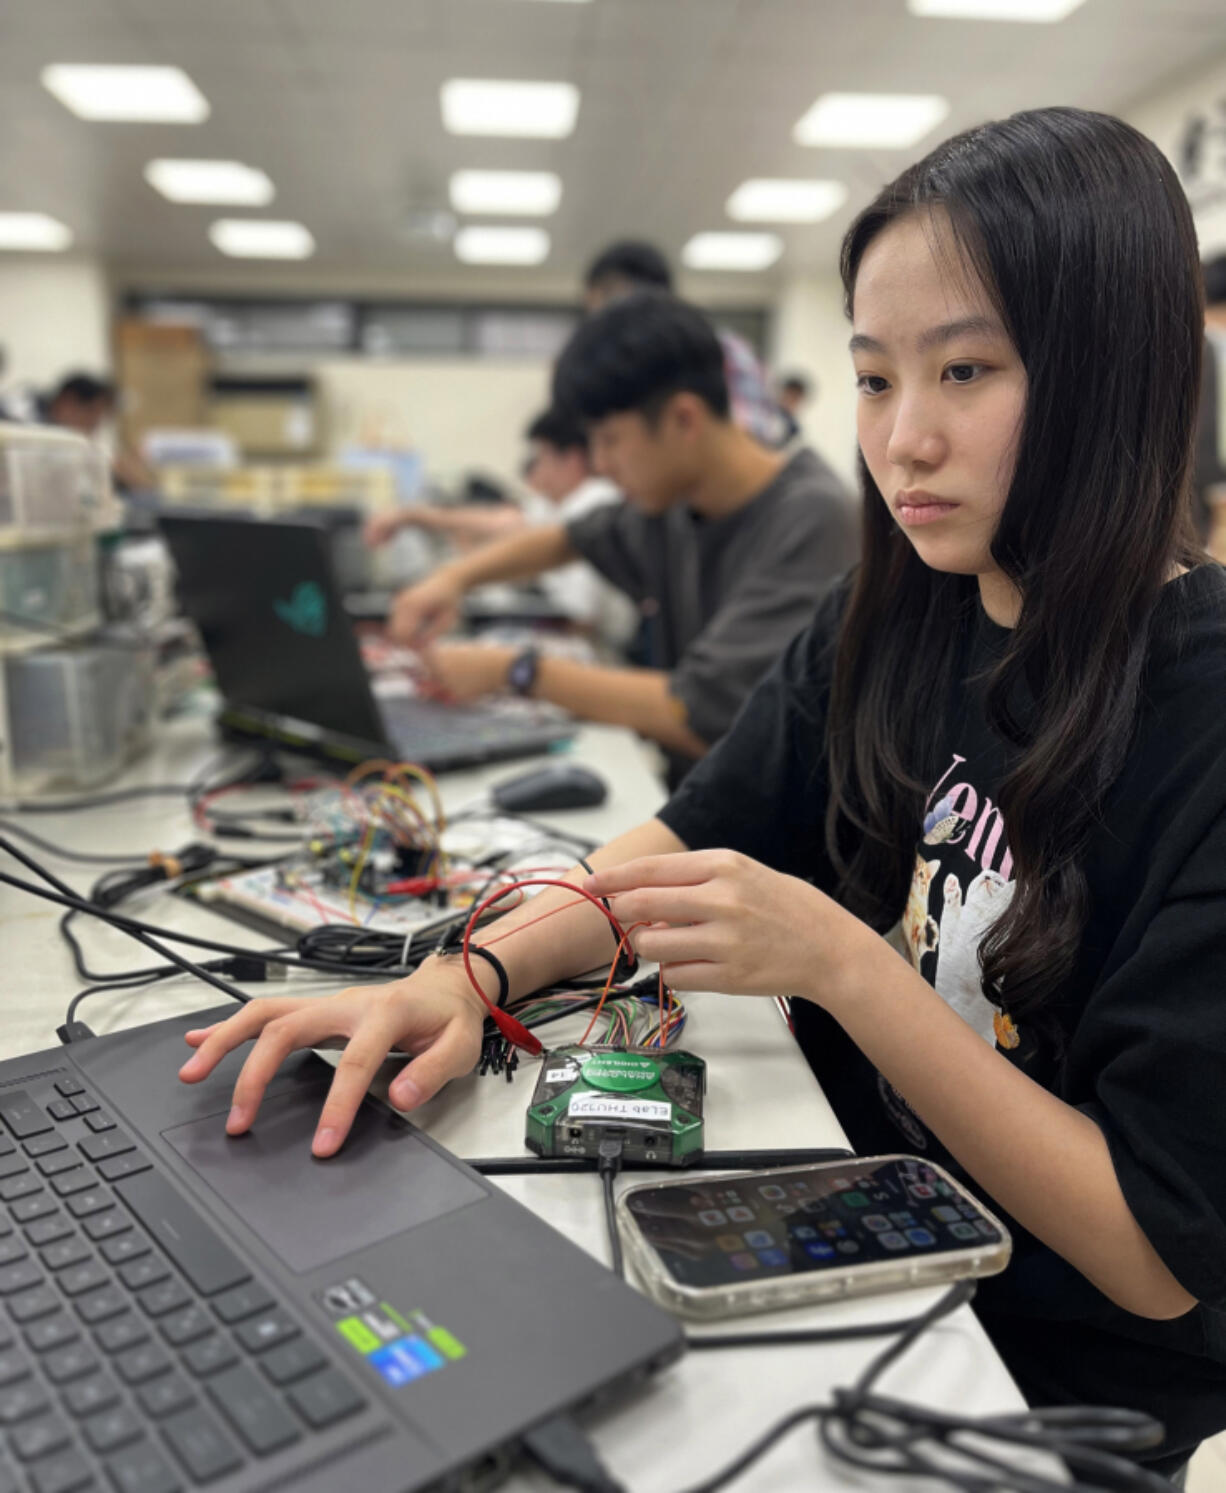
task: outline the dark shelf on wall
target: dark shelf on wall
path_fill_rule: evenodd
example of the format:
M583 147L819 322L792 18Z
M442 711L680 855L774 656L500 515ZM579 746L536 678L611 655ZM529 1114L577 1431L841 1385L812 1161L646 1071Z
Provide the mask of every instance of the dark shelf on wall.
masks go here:
M140 320L196 326L206 347L215 354L312 355L395 357L554 358L583 314L575 304L542 303L432 301L311 296L245 297L138 290L124 296L125 315ZM711 314L717 324L741 334L761 355L766 343L769 315L765 307L721 308Z

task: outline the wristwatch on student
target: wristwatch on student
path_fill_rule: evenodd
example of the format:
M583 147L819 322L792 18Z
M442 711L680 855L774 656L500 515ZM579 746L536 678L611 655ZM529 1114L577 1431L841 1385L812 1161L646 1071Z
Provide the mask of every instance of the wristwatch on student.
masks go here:
M507 686L516 695L526 697L530 695L535 685L540 663L540 653L536 647L528 646L518 653L509 666L507 677Z

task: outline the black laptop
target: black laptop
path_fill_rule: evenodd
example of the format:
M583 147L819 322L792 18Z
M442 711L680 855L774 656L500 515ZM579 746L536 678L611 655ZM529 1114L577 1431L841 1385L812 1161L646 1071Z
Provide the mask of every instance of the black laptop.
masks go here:
M179 1493L202 1486L220 1493L292 1488L295 1493L407 1493L492 1487L526 1431L560 1412L579 1408L675 1359L684 1344L677 1324L584 1253L391 1111L367 1099L342 1153L325 1163L311 1159L310 1140L331 1070L313 1055L299 1055L277 1075L251 1134L228 1139L223 1128L241 1052L196 1087L177 1081L185 1031L232 1014L229 1007L0 1062L0 1489L49 1493Z
M518 702L489 706L448 704L420 698L376 700L337 584L325 529L316 525L166 514L160 522L177 568L181 606L199 629L224 700L219 724L230 734L263 738L351 763L382 756L411 761L439 771L536 754L570 738L574 730L547 707Z

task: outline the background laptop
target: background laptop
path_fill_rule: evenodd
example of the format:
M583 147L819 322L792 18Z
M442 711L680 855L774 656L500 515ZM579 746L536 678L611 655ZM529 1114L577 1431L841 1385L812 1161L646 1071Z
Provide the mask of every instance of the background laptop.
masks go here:
M220 1493L291 1487L298 1493L392 1493L491 1486L524 1430L673 1361L684 1345L678 1325L606 1269L392 1112L367 1099L342 1154L325 1163L310 1158L310 1139L331 1071L316 1057L300 1054L276 1077L251 1135L227 1139L223 1127L242 1053L232 1055L198 1087L177 1081L186 1030L233 1014L230 1006L0 1063L0 1367L0 1487L174 1493L201 1485Z
M376 700L335 578L326 532L317 525L167 514L160 521L176 565L182 609L198 626L224 699L220 723L232 733L270 738L299 750L313 750L350 763L388 754L438 771L539 753L574 733L550 711L517 702L511 707L452 705L421 699Z

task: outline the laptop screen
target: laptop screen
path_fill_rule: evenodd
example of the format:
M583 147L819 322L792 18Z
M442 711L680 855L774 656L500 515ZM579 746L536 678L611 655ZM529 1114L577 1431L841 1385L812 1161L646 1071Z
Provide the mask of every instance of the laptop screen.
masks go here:
M200 631L226 705L291 719L374 744L387 739L350 623L335 585L325 532L315 526L224 517L164 516L160 521L178 572L181 605Z

